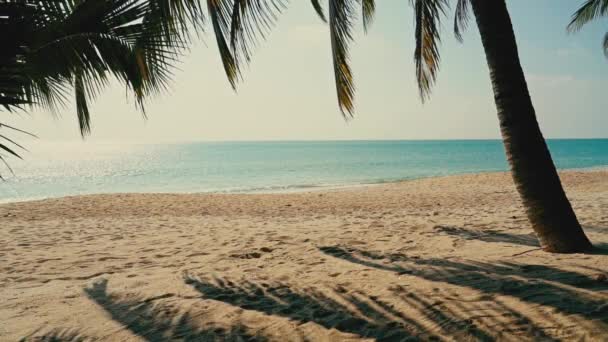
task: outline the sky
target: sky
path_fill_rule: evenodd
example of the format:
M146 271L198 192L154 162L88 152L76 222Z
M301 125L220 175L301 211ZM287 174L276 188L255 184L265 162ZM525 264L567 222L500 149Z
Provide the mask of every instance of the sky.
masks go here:
M236 140L435 139L496 139L500 136L487 67L477 28L472 20L461 44L454 39L452 32L453 12L443 23L441 70L430 100L423 105L419 98L414 75L413 51L414 47L413 12L407 0L378 0L376 20L366 36L358 25L351 53L357 90L355 119L344 121L336 103L328 27L320 21L307 0L292 0L271 34L259 45L236 93L231 88L224 74L213 37L209 33L197 42L179 65L169 92L148 101L146 121L126 96L124 87L115 84L105 90L92 105L93 133L86 141L123 141L160 142ZM541 127L546 138L608 138L608 93L608 62L601 50L601 40L608 27L608 20L598 21L576 34L567 34L566 27L572 14L583 0L507 0L517 39L521 60ZM80 141L75 109L70 106L60 110L57 116L38 110L12 117L6 122L39 135L39 141Z

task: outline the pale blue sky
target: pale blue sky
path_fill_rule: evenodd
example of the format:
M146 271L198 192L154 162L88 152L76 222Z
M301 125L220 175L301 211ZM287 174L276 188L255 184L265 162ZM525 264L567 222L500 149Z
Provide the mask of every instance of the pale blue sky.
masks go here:
M315 15L307 0L297 0L292 2L267 40L258 49L237 94L232 91L224 75L213 38L209 35L185 57L175 78L171 92L148 103L148 121L143 121L132 103L126 103L124 88L116 85L101 95L93 107L93 140L138 141L319 139L454 139L499 138L498 124L485 60L476 26L473 20L461 46L453 39L451 17L443 23L442 66L431 100L423 106L420 102L414 78L412 10L406 0L379 0L376 21L367 37L359 32L352 48L352 58L357 88L357 112L354 120L345 123L337 108L330 55L328 29ZM597 22L575 35L567 34L565 29L570 17L583 0L507 0L518 40L521 58L541 126L546 137L608 137L608 95L608 61L600 51L601 39L608 28L608 20ZM79 140L74 108L62 110L60 119L52 119L49 113L39 112L12 119L11 123L38 134L42 140Z

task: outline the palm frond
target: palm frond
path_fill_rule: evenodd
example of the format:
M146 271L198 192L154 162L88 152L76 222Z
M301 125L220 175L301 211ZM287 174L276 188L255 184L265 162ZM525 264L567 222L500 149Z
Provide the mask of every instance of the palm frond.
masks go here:
M231 17L230 36L230 47L238 69L240 69L241 64L250 62L252 51L260 39L264 39L277 20L278 15L285 9L285 0L234 0Z
M74 96L78 121L83 137L91 132L90 102L108 85L112 77L124 84L132 94L145 117L144 100L166 90L174 68L191 39L191 32L202 33L205 16L200 0L0 0L0 98L0 108L11 112L24 109L28 106L40 106L54 111L59 107L64 106L70 93ZM19 157L17 150L23 147L6 135L0 135L0 160L5 163L8 156Z
M236 89L236 83L240 75L239 68L228 42L230 33L230 25L232 10L231 1L227 0L207 0L207 8L214 32L220 55L223 64L224 70L233 89Z
M360 0L362 5L362 15L364 31L367 32L373 21L376 9L375 0Z
M571 33L579 30L585 25L591 21L599 17L608 15L608 0L587 0L573 15L571 21L568 26L568 29Z
M462 32L465 31L468 25L470 9L470 0L458 0L456 6L454 21L454 34L456 38L459 42L463 42Z
M355 2L351 0L329 0L329 17L330 35L337 95L339 107L344 118L351 117L354 110L354 94L355 90L353 77L349 62L348 46L352 39L352 28L355 12Z
M27 149L20 144L15 141L7 136L3 131L4 128L21 133L28 135L33 136L33 135L29 133L5 124L0 123L0 160L9 171L11 174L15 174L6 159L8 157L1 152L8 153L8 155L15 157L19 159L22 159L21 155L15 150L20 150L27 151ZM0 172L0 180L4 180L2 175Z
M320 0L311 0L312 5L319 18L324 22L327 23L327 19L325 13L321 4Z
M22 157L12 150L12 149L5 145L1 143L0 144L0 149L20 159L22 159Z
M82 75L75 75L74 85L76 106L78 120L79 122L80 131L83 136L89 134L91 130L90 117L88 106L88 98L87 91L84 84Z
M597 18L608 16L608 0L588 0L574 13L570 22L567 28L569 32L576 32L582 29L582 27ZM606 33L602 42L603 52L608 59L608 33Z
M149 8L145 21L148 26L154 26L160 29L164 32L163 40L170 42L177 40L181 43L187 43L191 37L191 29L194 29L194 33L203 32L206 19L204 12L204 7L201 0L147 0Z
M7 110L25 104L54 108L65 103L68 88L75 88L76 105L83 136L89 132L88 109L85 104L106 86L111 75L130 88L143 113L144 99L167 89L174 67L189 41L189 30L201 31L204 20L203 10L198 0L119 0L105 1L85 0L81 1L65 0L17 0L0 3L0 28L12 35L0 37L0 45L9 47L0 52L0 102Z
M415 38L416 44L414 56L416 71L416 77L418 84L420 95L423 102L427 99L429 95L436 78L440 60L439 46L440 40L440 24L441 16L445 14L445 9L448 5L446 0L412 0L415 14Z

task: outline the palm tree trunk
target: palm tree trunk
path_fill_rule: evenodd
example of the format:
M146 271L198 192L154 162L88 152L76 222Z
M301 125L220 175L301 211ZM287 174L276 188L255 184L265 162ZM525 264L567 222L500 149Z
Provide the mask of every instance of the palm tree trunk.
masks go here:
M545 141L540 130L520 62L514 33L505 0L471 0L472 6L483 44L490 73L503 142L513 178L529 219L543 249L549 252L567 253L588 251L593 247L582 229L566 196Z

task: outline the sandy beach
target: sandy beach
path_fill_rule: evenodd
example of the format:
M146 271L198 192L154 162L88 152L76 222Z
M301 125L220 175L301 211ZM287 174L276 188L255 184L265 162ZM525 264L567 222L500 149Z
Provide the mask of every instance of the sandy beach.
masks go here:
M555 255L541 251L525 217L509 175L497 173L442 177L373 186L286 194L225 195L145 194L93 195L0 205L0 341L153 341L176 340L203 341L382 341L439 340L466 341L489 340L533 340L606 341L608 332L608 171L562 172L562 180L585 231L599 249L591 254Z

